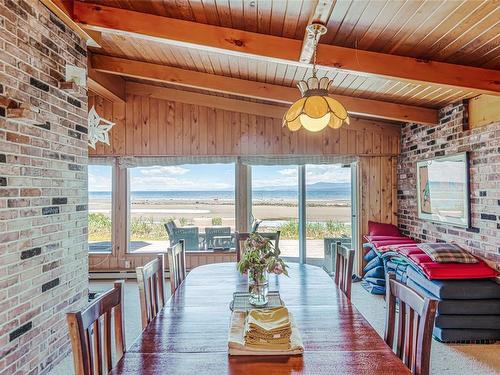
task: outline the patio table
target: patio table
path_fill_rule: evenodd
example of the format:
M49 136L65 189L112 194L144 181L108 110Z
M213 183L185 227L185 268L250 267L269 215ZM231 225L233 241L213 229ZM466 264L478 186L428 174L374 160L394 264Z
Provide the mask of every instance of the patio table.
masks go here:
M244 291L248 288L245 277L238 274L235 263L223 263L201 266L192 270L161 312L149 325L115 367L110 374L197 374L211 375L232 374L343 374L369 374L373 375L410 374L408 370L346 297L336 287L332 280L321 268L308 265L290 264L290 277L270 276L270 290L280 290L281 297L294 316L302 336L305 349L303 356L227 356L227 341L231 313L228 306L235 291Z

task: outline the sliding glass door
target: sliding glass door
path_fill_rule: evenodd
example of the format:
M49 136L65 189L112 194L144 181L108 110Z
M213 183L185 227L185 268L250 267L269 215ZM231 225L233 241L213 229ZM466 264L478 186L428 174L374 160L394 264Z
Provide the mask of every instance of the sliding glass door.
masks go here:
M305 242L306 262L313 265L323 266L331 255L331 246L339 240L344 243L350 242L351 230L351 172L350 167L337 164L331 165L305 165L305 216L306 238Z
M278 230L281 232L280 243L280 248L284 257L289 261L299 262L299 243L298 188L298 166L264 166L258 165L251 167L252 185L252 204L251 211L254 218L262 221L258 229L261 232L274 232Z
M304 262L314 265L325 267L328 271L332 271L332 247L339 241L347 245L351 245L352 197L351 166L338 164L323 165L309 164L301 166L269 166L255 165L251 166L252 204L251 210L253 218L262 221L259 227L259 232L281 231L280 248L286 259L295 262Z

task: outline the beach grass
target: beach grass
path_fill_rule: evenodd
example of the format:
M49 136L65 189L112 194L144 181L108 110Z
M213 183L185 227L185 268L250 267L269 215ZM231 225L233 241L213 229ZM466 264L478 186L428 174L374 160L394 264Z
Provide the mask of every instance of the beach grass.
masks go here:
M154 221L152 217L144 217L132 217L130 225L130 241L163 241L168 240L168 236L163 224L176 218L168 218L159 223ZM312 222L306 223L306 235L307 239L322 239L326 237L335 237L350 236L351 230L350 226L337 221L330 220L325 222ZM111 241L112 224L111 218L101 213L89 213L88 222L88 233L89 241ZM276 229L281 231L281 238L286 239L298 239L299 235L299 229L298 220L288 220L277 227ZM221 225L223 220L217 216L212 219L212 225ZM181 225L186 225L188 220L181 217L179 221Z

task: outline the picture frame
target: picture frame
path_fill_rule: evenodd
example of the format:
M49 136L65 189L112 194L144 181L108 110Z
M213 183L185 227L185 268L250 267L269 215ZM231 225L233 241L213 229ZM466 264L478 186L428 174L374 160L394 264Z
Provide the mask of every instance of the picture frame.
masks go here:
M417 202L418 218L423 220L452 225L465 228L470 227L470 185L469 156L468 152L462 152L457 154L444 156L426 160L418 161L416 165L417 183Z

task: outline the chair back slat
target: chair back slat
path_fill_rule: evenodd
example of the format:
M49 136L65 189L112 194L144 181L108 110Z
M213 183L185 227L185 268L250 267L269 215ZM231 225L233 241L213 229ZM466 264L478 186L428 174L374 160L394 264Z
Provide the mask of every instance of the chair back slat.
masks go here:
M251 233L247 232L235 232L235 244L237 260L239 262L244 251L245 251L244 247L244 243L249 237ZM275 232L257 232L258 234L267 239L274 242L274 247L279 249L280 230Z
M100 296L83 311L73 312L67 313L67 319L73 353L75 372L76 375L97 375L106 374L112 369L111 338L111 317L113 313L114 321L116 362L124 355L126 346L124 335L123 312L123 281L116 281L112 289Z
M407 286L396 281L393 273L386 274L386 326L384 340L393 350L396 321L397 314L397 335L395 353L411 371L414 375L428 375L430 367L430 357L432 338L432 333L436 311L438 301L427 297L423 297L415 291ZM400 311L396 314L396 307L397 303Z
M184 280L186 276L185 246L185 242L182 240L175 245L168 249L168 257L170 278L171 292L174 293L178 287Z
M351 297L351 290L353 269L354 255L355 251L344 246L341 242L337 242L336 247L336 254L335 277L335 282L344 293L350 300Z
M165 266L164 255L160 254L154 259L143 266L136 268L136 275L138 284L141 310L141 320L143 329L153 320L165 304L165 289L164 272Z

